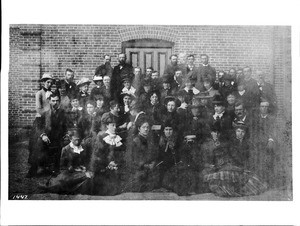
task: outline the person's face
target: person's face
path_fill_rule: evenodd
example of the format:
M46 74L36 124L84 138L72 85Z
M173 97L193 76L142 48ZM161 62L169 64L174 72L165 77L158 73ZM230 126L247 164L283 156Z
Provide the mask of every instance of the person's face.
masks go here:
M147 76L151 76L152 72L152 69L148 68L146 70L146 74Z
M210 82L206 82L206 80L203 84L206 89L207 90L211 88L211 83Z
M176 71L175 74L176 77L182 77L182 71Z
M110 77L108 76L104 76L103 81L103 85L104 83L105 87L109 87L110 83Z
M219 137L219 133L214 131L212 132L211 133L213 140L217 140Z
M239 84L238 87L238 91L242 91L245 90L244 85L245 84Z
M114 106L111 110L113 114L118 115L118 114L120 110L119 105L118 104Z
M138 129L140 134L145 137L148 136L150 127L148 122L146 122L142 124Z
M79 107L79 103L78 99L72 99L71 103L72 107L76 107L75 108Z
M238 117L242 117L244 114L244 109L242 105L238 105L240 106L235 106L235 113Z
M242 128L238 128L235 130L236 136L236 138L239 139L243 139L245 135L245 130L241 129Z
M201 56L200 60L202 64L206 64L204 65L208 64L208 57L206 56Z
M201 98L200 101L201 105L206 106L208 104L208 100L203 98Z
M218 114L222 113L224 110L224 106L220 105L215 105L214 108L215 112Z
M268 113L269 103L267 102L261 102L260 105L260 113L265 115L266 114Z
M116 128L116 123L109 123L107 126L108 131L113 134L115 134Z
M173 132L173 128L171 127L165 127L164 130L164 134L167 138L171 136L172 136Z
M105 63L110 63L111 61L111 57L109 56L105 56Z
M87 113L90 115L94 113L95 108L94 105L90 104L87 104L86 109L87 109Z
M150 91L151 87L152 86L147 85L145 86L143 86L145 92L148 93Z
M124 96L123 101L124 105L130 105L130 102L131 100L129 96Z
M87 84L84 85L80 87L82 88L80 88L82 92L87 92L88 91L89 85Z
M169 101L167 104L167 111L170 112L174 112L176 108L176 105L174 101Z
M152 73L151 76L152 79L156 79L160 77L159 76L157 72L156 73Z
M186 81L185 85L188 89L192 89L192 84L189 80L187 81Z
M227 97L227 101L229 105L233 105L234 104L236 99L234 95L228 95Z
M250 79L251 77L251 73L252 75L251 70L250 68L244 68L243 71L243 73L245 77L245 79Z
M52 109L58 109L60 102L59 97L57 96L53 97L51 97L50 101L50 105L54 108Z
M68 70L65 74L65 78L68 82L72 82L74 78L74 73L69 71Z
M227 80L224 80L225 87L226 86L230 86L231 85L231 81L226 79Z
M48 89L52 86L52 80L50 79L48 80L47 80L43 83L45 88Z
M103 82L102 80L94 82L96 83L96 85L100 86L104 83Z
M174 56L172 56L171 59L171 64L176 65L178 62L178 57Z
M170 83L165 83L164 81L163 86L164 89L169 89L170 87Z
M238 76L236 77L241 77L243 75L243 71L241 70L237 70L236 75Z
M118 56L119 62L120 64L124 64L126 60L126 55L124 54L119 54L119 58Z
M262 73L257 75L257 79L259 84L263 84L265 80L265 77Z
M200 112L200 110L197 106L195 109L195 107L191 109L191 112L194 117L195 117L199 116Z
M141 75L141 69L139 68L135 68L134 71L134 75L136 76Z
M158 97L156 93L155 93L151 95L150 100L152 104L157 104L158 102Z
M104 100L103 99L99 99L96 101L97 107L102 107L104 103Z
M235 77L236 73L237 72L233 69L230 69L229 72L230 77L233 78Z
M129 81L124 81L123 85L124 85L125 88L130 89L131 85Z
M194 63L194 57L189 57L187 58L188 62L189 65L193 65Z
M81 142L80 138L76 137L77 136L72 136L71 141L75 146L79 146Z

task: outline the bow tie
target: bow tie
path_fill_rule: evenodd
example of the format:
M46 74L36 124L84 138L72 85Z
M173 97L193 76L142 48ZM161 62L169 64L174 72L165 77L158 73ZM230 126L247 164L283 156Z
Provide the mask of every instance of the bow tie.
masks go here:
M221 117L222 119L223 113L219 114L215 113L213 116L213 117L215 120L219 120Z

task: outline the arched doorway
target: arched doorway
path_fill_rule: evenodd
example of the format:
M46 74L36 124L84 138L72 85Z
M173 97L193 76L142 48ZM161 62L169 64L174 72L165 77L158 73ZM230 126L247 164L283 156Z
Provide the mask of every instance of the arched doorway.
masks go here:
M163 75L164 70L169 58L172 53L172 49L175 43L167 41L156 39L137 39L135 40L131 40L122 42L122 49L126 54L128 60L132 65L134 67L140 67L144 73L147 67L151 67L155 70L159 72L159 75Z

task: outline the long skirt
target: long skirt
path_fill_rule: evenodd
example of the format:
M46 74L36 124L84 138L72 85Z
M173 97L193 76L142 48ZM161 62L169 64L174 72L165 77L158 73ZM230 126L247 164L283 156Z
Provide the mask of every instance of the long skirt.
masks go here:
M157 188L158 188L159 182L159 170L157 169L147 170L149 169L146 169L142 170L132 171L127 173L128 175L126 179L122 185L122 189L121 191L122 193L127 192L149 192Z
M174 192L180 196L184 196L189 195L196 192L197 182L197 172L191 167L182 165L178 166L179 165L175 165L167 171L164 176L162 183L162 187L163 187Z
M204 171L204 182L207 182L209 187L211 191L218 196L227 197L236 197L257 195L266 191L268 187L266 183L262 182L258 176L251 172L235 166L228 165L218 170L214 169Z
M50 178L46 185L47 186L40 187L43 189L49 192L57 193L72 194L85 194L86 192L88 181L91 179L86 176L85 172L80 171L70 172L68 170L64 170L56 177Z

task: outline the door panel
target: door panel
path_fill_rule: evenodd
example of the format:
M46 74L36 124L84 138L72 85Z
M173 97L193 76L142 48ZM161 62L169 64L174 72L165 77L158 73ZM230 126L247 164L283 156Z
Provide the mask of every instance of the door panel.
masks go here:
M162 76L166 65L167 65L169 57L170 57L172 51L171 48L126 48L125 51L126 55L133 67L139 66L142 70L142 73L145 73L146 68L149 67L153 67L154 70L158 71L160 76Z

